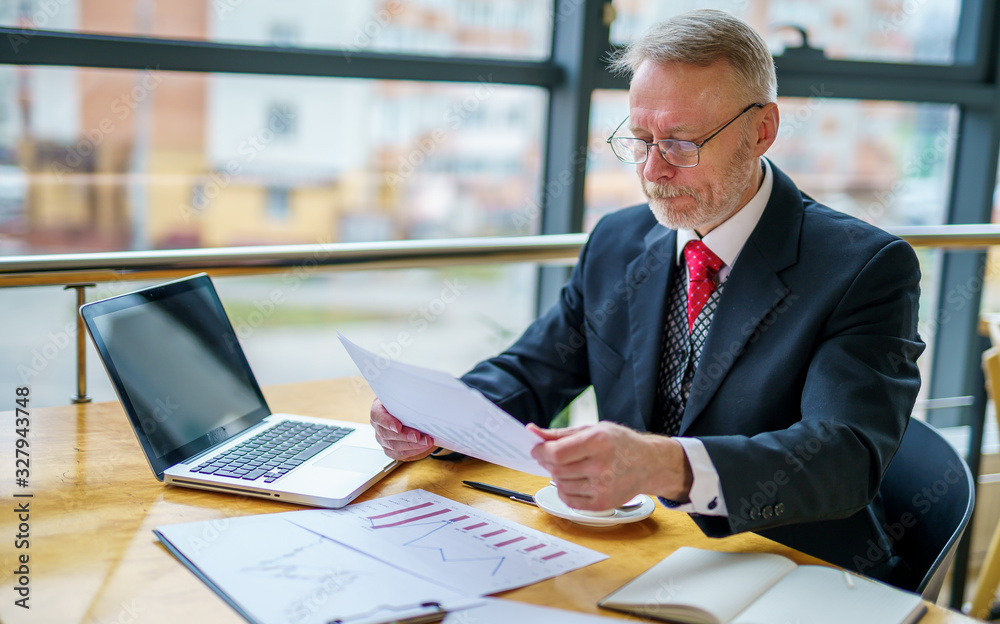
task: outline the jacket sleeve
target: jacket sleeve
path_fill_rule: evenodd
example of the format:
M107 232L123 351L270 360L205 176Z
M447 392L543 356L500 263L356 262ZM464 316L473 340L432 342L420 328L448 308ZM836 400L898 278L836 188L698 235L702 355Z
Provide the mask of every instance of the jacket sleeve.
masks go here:
M490 400L522 422L533 422L544 427L591 383L586 354L587 341L584 323L583 276L591 243L587 242L583 248L569 280L561 290L559 300L550 310L533 322L517 341L503 353L481 362L461 378L464 382L480 391Z

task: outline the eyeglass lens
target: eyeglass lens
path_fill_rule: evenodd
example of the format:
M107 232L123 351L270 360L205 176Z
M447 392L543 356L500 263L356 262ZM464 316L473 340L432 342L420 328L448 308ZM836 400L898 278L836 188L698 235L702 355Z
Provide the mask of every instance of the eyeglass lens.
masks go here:
M656 145L663 157L671 164L677 166L692 166L698 164L698 157L699 151L697 145L688 141L662 140ZM611 142L615 154L622 160L629 163L638 164L644 162L647 158L649 149L646 142L640 139L621 137L614 137Z

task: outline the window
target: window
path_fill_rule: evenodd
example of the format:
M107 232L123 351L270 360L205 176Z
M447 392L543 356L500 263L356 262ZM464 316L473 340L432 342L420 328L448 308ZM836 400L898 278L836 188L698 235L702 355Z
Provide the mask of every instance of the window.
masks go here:
M66 68L0 66L0 79L19 87L0 91L0 110L14 111L0 125L0 254L30 254L525 234L538 227L534 199L538 194L546 94L542 89L481 82L460 84ZM356 374L332 332L340 329L370 347L405 360L458 373L508 343L526 327L535 310L535 266L499 265L436 271L385 271L345 274L310 271L307 265L277 276L220 280L219 291L262 385ZM0 309L5 310L6 329L0 331L0 361L11 363L0 375L0 384L31 384L38 406L65 404L72 388L75 336L72 297L56 287L0 290ZM91 352L88 377L95 400L115 400L95 353ZM123 293L145 284L118 281L89 290L88 301ZM268 308L272 291L287 295L287 302Z
M348 55L362 51L403 52L453 56L477 56L543 59L549 55L552 21L552 1L546 0L356 0L333 2L326 0L206 0L191 2L142 2L138 0L94 1L72 0L29 0L5 2L0 8L0 24L28 28L65 30L91 33L187 39L242 44L292 46L327 49L342 49ZM506 19L490 20L489 15L493 10ZM475 19L462 19L471 14Z
M651 24L689 10L700 8L716 8L728 11L744 19L766 38L774 54L780 54L787 46L800 46L802 37L788 25L797 25L806 29L811 47L822 48L828 58L909 63L949 64L953 62L961 0L774 0L761 1L737 0L676 0L669 2L654 0L613 0L617 15L611 30L611 42L618 44L626 43L640 34Z
M866 101L834 99L820 95L812 98L779 98L780 121L778 137L767 156L815 199L882 227L901 225L930 225L944 223L951 184L950 176L957 136L958 107L948 105ZM645 201L638 184L634 167L622 164L614 156L604 141L629 111L626 92L598 91L593 97L587 185L587 223L592 226L601 215L616 208Z
M272 188L267 189L265 213L270 220L280 222L285 221L289 218L291 210L290 205L290 193L288 188Z
M341 240L338 224L350 219L353 235L381 231L397 238L509 235L523 231L521 214L535 196L541 174L540 145L546 98L543 90L490 83L453 84L88 69L0 67L0 78L24 73L19 89L0 93L0 111L24 106L25 115L13 115L0 133L0 152L8 159L0 180L0 228L5 246L31 253L330 242ZM297 209L284 228L275 229L269 215L283 212L270 189L287 189Z

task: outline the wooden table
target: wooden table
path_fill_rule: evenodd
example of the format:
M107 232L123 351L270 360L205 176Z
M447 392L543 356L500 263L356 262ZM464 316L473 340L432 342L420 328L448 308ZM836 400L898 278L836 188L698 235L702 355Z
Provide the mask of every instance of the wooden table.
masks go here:
M0 620L6 624L37 623L135 624L148 622L237 623L244 621L156 541L151 530L159 525L301 509L294 505L166 486L156 480L148 466L117 402L30 410L30 487L15 488L15 412L0 412L0 495L3 499L0 522ZM462 486L462 479L480 480L532 493L548 483L544 479L472 460L455 463L427 460L403 465L357 500L363 500L421 488L610 555L609 559L562 576L502 594L505 598L613 617L626 617L598 609L594 603L682 545L732 551L764 551L781 553L802 564L818 561L751 533L713 540L705 537L686 514L659 507L648 520L610 528L588 528L547 515L539 509ZM264 390L272 410L366 422L372 397L367 385L356 378L275 386ZM30 611L15 606L18 556L29 554ZM29 548L14 547L20 524L14 506L29 501ZM962 615L932 605L921 623L971 622ZM15 408L13 390L0 406ZM32 498L13 498L13 493L32 493Z

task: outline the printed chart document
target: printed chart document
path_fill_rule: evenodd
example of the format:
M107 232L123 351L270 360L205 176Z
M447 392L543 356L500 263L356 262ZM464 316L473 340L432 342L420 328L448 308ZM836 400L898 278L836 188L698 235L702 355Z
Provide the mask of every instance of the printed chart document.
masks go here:
M772 624L776 622L809 622L813 624L841 624L853 622L877 622L887 624L909 624L918 620L926 610L921 597L841 570L822 566L800 566L780 555L764 553L729 553L682 547L598 603L601 607L672 621L696 624Z
M260 515L157 527L155 534L173 554L247 620L259 624L327 624L338 619L360 624L418 615L435 610L425 605L436 602L443 608L453 610L480 603L450 589L414 576L289 522L289 513Z
M607 556L430 493L418 490L352 505L339 510L307 510L162 526L153 532L176 557L247 620L256 624L370 624L432 614L439 609L451 612L449 621L458 624L518 621L509 616L533 608L514 605L484 603L480 596L534 583L607 558ZM591 622L596 618L574 619L580 614L559 611L560 617L545 621L556 623ZM463 617L464 609L484 605L473 619Z
M377 396L391 414L406 425L429 434L439 445L488 462L544 477L551 475L530 456L532 448L542 440L518 421L484 397L481 393L446 373L397 362L363 349L338 332L339 339Z
M531 584L606 559L606 555L419 489L351 505L339 510L306 510L287 514L288 519L300 527L339 541L386 563L468 595L481 596Z

